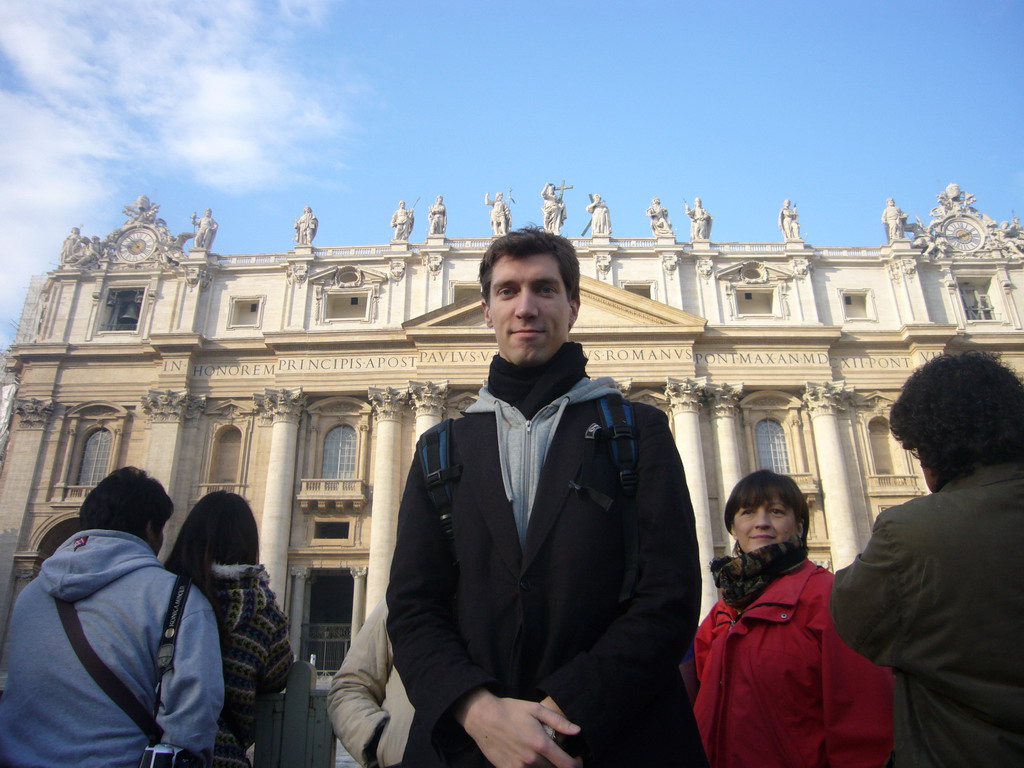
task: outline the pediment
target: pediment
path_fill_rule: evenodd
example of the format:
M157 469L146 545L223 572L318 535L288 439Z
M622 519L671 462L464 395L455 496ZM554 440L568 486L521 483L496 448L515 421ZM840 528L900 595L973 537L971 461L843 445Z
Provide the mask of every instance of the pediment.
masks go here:
M339 266L332 266L309 274L309 283L329 288L359 288L366 284L379 285L387 281L386 275L377 271L353 265L343 265Z
M717 278L722 281L746 284L750 285L767 284L793 279L794 273L790 270L785 269L778 266L758 261L747 261L736 265L722 269L717 272Z
M704 319L690 313L618 288L585 276L580 278L581 306L574 330L614 328L620 331L633 327L665 326L701 332L706 324ZM469 297L406 322L403 327L408 331L444 328L455 328L466 330L475 328L486 329L482 305L475 297Z

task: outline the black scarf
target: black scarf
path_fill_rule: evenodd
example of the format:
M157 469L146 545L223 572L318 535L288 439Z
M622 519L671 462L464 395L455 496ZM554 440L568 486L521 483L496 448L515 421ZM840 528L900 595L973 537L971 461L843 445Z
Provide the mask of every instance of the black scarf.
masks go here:
M495 397L517 408L529 420L543 407L564 394L582 378L586 376L586 359L581 345L574 342L565 342L551 359L541 365L528 367L517 366L495 355L490 366L487 388Z
M741 552L734 557L720 557L712 561L711 568L715 583L723 591L722 598L727 605L736 609L743 609L762 593L775 578L801 564L807 558L807 550L804 544L787 541L764 546L749 553Z

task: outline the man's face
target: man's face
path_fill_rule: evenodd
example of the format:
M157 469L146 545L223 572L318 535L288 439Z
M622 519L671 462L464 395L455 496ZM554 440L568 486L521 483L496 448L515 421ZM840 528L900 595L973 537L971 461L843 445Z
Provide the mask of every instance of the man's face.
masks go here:
M579 300L570 300L555 257L544 252L521 258L501 257L496 261L492 270L489 297L484 303L484 314L488 327L494 328L500 356L508 362L525 367L541 365L551 359L568 338L569 331L578 316Z

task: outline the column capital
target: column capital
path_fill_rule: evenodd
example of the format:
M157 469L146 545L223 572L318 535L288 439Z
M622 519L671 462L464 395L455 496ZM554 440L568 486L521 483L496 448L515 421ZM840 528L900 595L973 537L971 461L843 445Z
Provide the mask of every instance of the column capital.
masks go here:
M448 381L438 382L428 381L424 382L410 381L408 387L408 395L417 416L429 415L443 418L445 414L445 404L448 393Z
M257 414L261 422L265 424L280 421L297 424L307 402L307 396L300 388L292 389L276 389L266 388L263 393L254 393L253 397Z
M401 414L408 398L408 393L391 387L368 387L368 399L373 409L374 415L378 421L397 421L401 419Z
M310 568L306 567L292 567L289 572L292 577L303 581L310 577Z
M349 569L350 573L354 580L365 579L368 573L368 568L364 566L359 567L353 567Z
M742 397L743 383L731 384L724 383L720 384L705 384L705 392L715 417L735 417L739 401Z
M827 382L806 382L803 401L812 417L829 414L833 415L844 409L851 402L853 394L853 387L845 382L825 381Z
M205 410L206 396L191 396L186 390L151 390L141 397L142 410L153 423L171 423L178 422L183 418L195 418Z
M669 400L670 407L673 412L688 412L698 411L705 398L705 390L707 386L707 377L702 377L695 379L688 378L680 379L668 377L666 381L665 395Z
M15 400L15 410L19 417L19 426L24 429L44 429L54 410L55 404L53 400L40 400L35 398L19 399Z

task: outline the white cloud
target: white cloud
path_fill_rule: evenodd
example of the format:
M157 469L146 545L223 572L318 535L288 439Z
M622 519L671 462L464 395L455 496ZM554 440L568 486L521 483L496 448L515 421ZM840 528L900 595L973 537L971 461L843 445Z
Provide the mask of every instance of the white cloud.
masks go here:
M8 280L0 288L0 317L17 315L28 276L51 268L68 222L83 222L111 209L125 192L115 188L121 174L142 168L155 175L175 175L230 192L265 188L302 172L310 143L332 137L347 126L338 104L342 100L310 72L301 71L291 57L304 29L322 19L330 10L331 0L264 2L256 0L174 0L83 2L79 0L5 0L0 6L0 71L8 74L0 84L0 208L0 259ZM7 328L0 328L0 344L8 340Z

